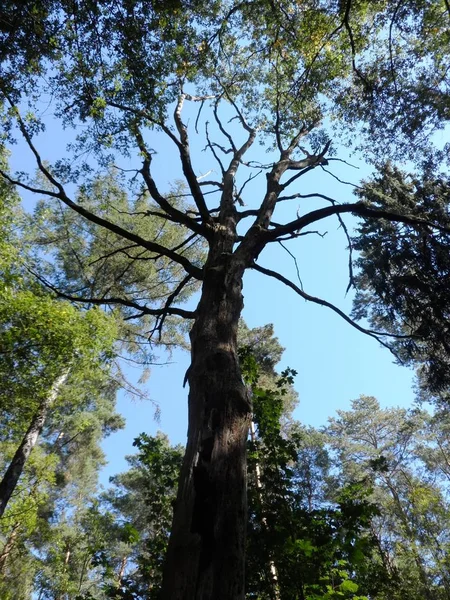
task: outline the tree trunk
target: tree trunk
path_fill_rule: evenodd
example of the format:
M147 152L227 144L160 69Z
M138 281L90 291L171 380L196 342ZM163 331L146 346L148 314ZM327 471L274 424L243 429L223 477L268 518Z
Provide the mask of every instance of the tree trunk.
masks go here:
M222 251L215 260L209 259L206 265L201 299L197 309L197 317L191 332L191 365L187 374L190 388L189 399L189 421L187 447L181 472L170 540L166 559L161 597L165 600L242 600L244 596L244 576L247 511L246 486L246 444L251 412L251 403L240 372L237 354L237 327L243 305L242 288L243 266L228 253Z
M423 558L422 558L418 549L416 537L410 525L408 517L404 510L402 502L393 483L391 482L389 478L385 478L386 484L391 494L397 509L397 513L404 528L405 535L404 536L409 544L409 549L416 565L419 577L423 590L423 595L426 600L436 600L435 594L432 587L429 574L426 569Z
M269 530L268 523L263 510L264 501L263 496L263 488L261 480L261 470L258 459L255 464L255 475L257 495L261 508L262 515L261 519L264 529L268 532ZM278 570L273 560L269 554L268 560L270 576L269 577L271 588L271 595L273 600L279 600L281 599L278 577ZM256 440L256 433L253 418L250 424L250 434L252 443L255 444Z
M45 422L49 408L56 398L60 389L67 379L70 369L66 369L54 382L52 387L48 395L40 404L23 439L14 456L0 483L0 517L2 516L13 492L23 471L26 462L37 441Z
M16 522L12 529L12 530L8 538L0 555L0 579L4 576L7 560L12 551L14 547L19 530L20 526L20 522Z
M117 587L121 586L128 560L128 556L126 555L122 558L117 578Z

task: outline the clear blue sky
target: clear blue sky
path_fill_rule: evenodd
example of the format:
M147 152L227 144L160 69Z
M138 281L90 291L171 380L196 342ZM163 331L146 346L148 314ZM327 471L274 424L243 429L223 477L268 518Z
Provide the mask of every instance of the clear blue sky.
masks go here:
M357 331L328 309L304 301L281 283L255 272L248 272L245 277L244 288L245 307L243 316L250 328L273 322L276 334L285 350L280 369L289 366L299 371L296 381L300 402L294 416L303 423L320 427L339 409L348 409L351 400L362 394L376 396L382 406L409 405L414 401L411 370L394 365L392 355L375 340ZM154 420L155 407L152 403L133 400L120 393L117 407L127 420L126 428L106 439L104 447L109 463L101 478L105 484L109 476L126 468L125 455L133 453L132 441L140 432L155 433L158 429L168 434L173 443L185 443L187 427L187 390L181 387L189 361L188 353L177 349L170 358L161 354L160 361L172 363L153 367L146 387L152 400L159 405L161 413L160 423ZM305 291L329 301L348 313L351 308L351 294L345 296L348 279L348 258L346 239L336 219L331 218L318 225L321 233L327 232L324 238L314 235L306 236L289 243L289 249L297 256L301 278ZM354 201L351 187L340 183L318 168L294 184L292 192L310 193L314 191L331 196L340 201ZM175 148L159 135L149 144L159 152L154 159L154 175L162 189L167 189L170 182L181 176ZM48 112L48 130L36 141L43 159L52 161L62 156L69 134L56 126ZM277 244L265 250L258 260L259 264L281 272L298 284L294 262L287 252ZM342 163L332 162L329 168L342 179L356 183L369 174L370 168L348 156L347 149L339 149L337 156L358 165L358 170ZM192 156L199 176L218 167L210 153L203 152L204 140L202 135L200 140L191 139ZM273 220L294 219L298 208L302 212L324 205L313 200L294 200L281 204ZM262 196L265 178L263 174L246 189L244 199L249 208L256 207ZM11 163L13 169L34 169L31 157L27 158L23 144L14 149ZM248 158L266 163L271 159L257 144ZM129 367L128 377L138 380L140 370ZM187 107L185 121L196 119L191 107ZM132 161L118 161L121 167L130 168ZM218 177L217 172L212 172L207 179Z

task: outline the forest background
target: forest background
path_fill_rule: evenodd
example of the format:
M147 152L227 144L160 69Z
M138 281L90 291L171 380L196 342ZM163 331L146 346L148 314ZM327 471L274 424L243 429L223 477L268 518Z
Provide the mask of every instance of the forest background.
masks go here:
M250 443L250 546L297 520L293 551L288 542L248 557L256 562L248 580L250 594L314 596L321 585L323 597L385 594L367 581L367 563L374 552L393 587L417 580L430 599L448 594L445 554L446 532L433 529L437 511L428 523L414 523L423 507L439 506L441 522L446 512L445 464L429 458L437 449L428 429L435 426L436 439L445 441L445 410L432 420L419 410L380 412L375 400L366 397L351 404L356 415L391 417L400 438L362 459L363 471L346 470L344 447L333 446L333 426L325 438L291 422L293 372L284 370L279 386L274 368L280 354L276 341L270 342L272 358L252 354L261 342L253 339L239 350L246 387L237 365L236 333L241 299L237 291L245 269L245 317L251 327L272 320L288 351L285 362L300 372L300 397L314 399L314 418L324 420L329 399L342 409L362 391L386 400L388 394L412 407L411 372L392 367L392 356L379 352L373 339L361 337L361 327L335 307L350 308L352 286L361 286L354 315L371 317L362 326L387 329L383 334L367 331L405 362L421 365L421 393L443 407L448 376L446 261L448 225L446 159L445 120L447 107L445 55L447 3L413 3L408 8L348 3L281 7L260 3L266 17L251 16L252 37L234 38L233 31L249 18L247 5L224 6L185 5L197 19L225 19L209 41L202 40L178 6L151 6L148 30L156 64L176 81L147 79L151 104L131 82L139 65L142 6L78 7L33 5L33 11L15 14L15 4L6 7L2 85L4 138L15 152L3 156L4 241L2 263L5 422L15 424L5 435L5 473L1 484L2 512L12 498L6 516L1 568L16 569L10 556L23 550L37 570L30 585L40 585L40 597L87 597L91 594L120 596L156 592L170 520L167 501L158 526L148 516L153 534L139 532L123 513L117 520L125 546L144 540L158 567L141 551L105 556L106 546L95 552L87 545L80 572L72 536L62 532L89 498L82 484L89 452L93 459L90 480L94 494L96 472L103 460L97 444L122 424L112 408L118 387L143 395L117 353L120 346L126 362L152 364L160 349L146 342L153 315L155 334L166 321L161 346L175 346L187 330L176 318L194 319L191 367L181 364L170 380L190 381L191 431L180 486L164 581L166 597L243 596L245 444L251 413L247 388L252 388L258 437ZM374 150L392 152L401 167L420 172L423 184L373 156L379 178L368 182L371 171L343 146L333 146L325 128L333 130L332 105L334 101L350 123L354 110L376 125ZM158 485L158 462L164 456L172 470L165 500L173 495L177 456L162 438L143 436L136 442L139 452L131 466L145 465ZM301 493L309 477L299 457L307 440L318 451L324 492L317 505ZM372 485L390 490L399 526L395 543L373 532L382 503ZM182 440L185 426L178 417L183 397L164 380L150 392L176 425L171 438ZM276 278L280 265L297 295L326 297L334 314L292 300L261 278L262 272ZM124 56L117 62L91 53L94 36L112 36ZM35 50L47 52L60 71L46 73L52 82L44 94L29 87L45 65ZM317 581L285 575L301 556L318 558ZM278 180L288 169L303 177L301 192L282 202ZM39 201L31 219L17 211L11 183L25 191L25 204L31 212L30 191L51 201ZM96 502L109 502L120 513L120 494L115 500L91 497L94 523L85 521L79 532L89 535L111 513L95 512ZM319 457L327 443L342 464L341 481L330 484L333 473ZM269 517L278 482L288 519L278 527ZM390 66L384 71L370 62L381 48L389 19ZM353 245L364 253L357 278L339 246ZM275 144L244 157L261 129L274 136ZM328 41L313 54L302 46L302 37L315 47L317 33L338 42L339 52L331 53ZM381 129L389 126L381 81L391 89L393 132L389 139ZM256 79L248 87L240 56L248 40L248 61L255 66ZM211 78L214 94L193 97L189 94L204 76ZM61 136L53 121L55 114L77 129L80 137ZM204 128L209 159L195 140L188 146L188 130ZM316 545L311 532L320 513L329 540ZM108 328L97 306L123 306ZM221 211L206 206L204 198L216 189L222 192ZM306 86L293 76L299 63L315 74ZM177 552L193 543L196 551L185 553L186 568L174 571ZM125 183L136 193L136 176L142 175L147 188L131 203ZM423 61L409 77L408 43ZM21 501L34 516L27 524L14 518ZM302 231L303 224L337 214L338 221L320 221L317 231ZM50 29L61 24L65 63ZM34 404L36 411L20 447L13 450ZM374 26L381 37L372 49L363 34ZM248 208L241 194L249 199L266 195L261 209ZM272 378L271 389L263 393L258 368ZM111 233L139 243L110 251L118 241ZM257 224L246 232L236 222L255 215ZM277 38L282 30L291 39L291 57ZM344 212L358 214L364 221L352 232L355 219L341 220ZM46 288L63 300L91 308L85 312L45 294ZM154 284L160 295L140 298L145 286ZM204 104L212 110L216 124L211 128L202 111ZM295 219L284 226L269 220L277 202L277 219ZM152 149L145 145L142 126L152 129ZM246 180L235 174L241 165L255 170ZM211 247L203 264L205 245L189 243L200 235ZM264 317L263 299L268 303L279 320ZM263 247L272 244L263 266L256 262ZM122 8L131 32L117 28ZM225 74L216 72L215 39ZM172 163L173 141L181 154L178 168ZM139 414L139 433L144 418L137 402L128 414ZM194 313L199 286L192 280L203 281L203 296ZM143 257L135 251L138 246L161 254ZM53 533L65 549L49 550ZM222 285L230 312L220 310ZM345 82L335 98L331 80ZM226 171L217 153L233 158ZM25 391L33 380L37 396L30 399ZM198 63L188 61L187 48L199 54ZM51 591L51 566L60 568ZM80 100L67 105L64 89ZM359 48L366 73L354 61ZM169 126L166 109L173 110L175 127ZM301 216L325 201L332 205ZM340 433L352 436L351 419ZM292 43L293 19L301 26ZM94 155L103 174L93 175ZM157 229L152 215L169 223ZM351 90L360 95L361 105L356 107ZM123 271L122 256L134 259ZM364 146L364 127L355 144ZM212 180L221 167L223 183ZM51 92L62 97L53 108ZM223 453L240 458L221 462ZM405 96L397 94L401 75ZM26 97L36 112L26 113ZM267 396L268 415L259 399ZM156 267L141 269L141 259ZM229 149L213 140L224 137ZM386 245L399 244L390 256ZM23 161L26 150L36 162ZM404 96L409 110L399 111ZM78 222L71 209L88 220ZM180 264L189 275L180 280ZM242 110L257 124L250 127ZM164 46L158 51L151 35ZM113 335L121 344L110 347ZM309 149L299 144L307 136ZM401 473L406 482L391 479Z

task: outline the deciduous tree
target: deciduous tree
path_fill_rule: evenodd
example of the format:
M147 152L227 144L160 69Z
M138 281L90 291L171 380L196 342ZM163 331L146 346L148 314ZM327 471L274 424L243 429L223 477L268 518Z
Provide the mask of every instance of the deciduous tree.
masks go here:
M420 157L431 154L429 132L447 119L448 77L447 2L377 2L247 2L105 2L97 3L54 3L37 22L57 24L50 52L27 54L27 40L21 35L6 46L3 63L8 75L1 89L4 105L6 138L13 138L17 130L34 157L45 186L2 169L2 177L19 187L59 201L82 218L122 238L123 250L131 244L153 260L163 256L184 274L159 307L134 306L136 318L144 312L156 318L155 332L169 314L191 319L191 365L186 376L190 387L188 444L182 469L163 586L163 598L227 599L243 597L246 499L245 445L252 407L241 376L237 354L237 328L243 304L242 288L244 271L251 268L288 286L302 298L331 308L349 323L382 342L394 335L408 357L414 360L419 341L434 340L433 355L447 354L444 338L412 326L408 309L398 311L402 332L367 330L326 301L312 296L282 274L257 263L265 247L301 237L328 217L335 217L346 233L344 215L355 215L368 223L401 223L415 234L426 229L431 239L448 238L450 228L441 215L377 205L363 198L343 203L319 192L303 195L296 185L310 171L329 167L335 156L332 142L358 130L363 150ZM80 203L69 182L85 181L94 165L81 159L85 152L97 151L100 169L123 155L135 160L134 174L155 203L150 215L136 215L136 221L149 218L177 224L188 235L202 238L208 248L202 262L193 261L182 250L141 234L138 227L121 223L114 209L102 212ZM54 98L54 112L65 126L84 125L70 158L47 166L40 153L38 135L43 125L33 100L43 93ZM177 204L157 179L155 152L162 135L171 144L193 206ZM217 165L219 176L204 177L190 148L197 134ZM181 291L192 281L200 282L201 294L195 311L178 306ZM245 194L258 169L266 175L257 200ZM258 140L271 152L265 163L253 161L251 151ZM34 67L16 79L8 68L13 61ZM284 201L292 212L280 223L275 213ZM187 103L200 107L197 114L185 115ZM444 329L443 315L437 315L432 327ZM46 35L30 40L48 48ZM82 290L73 298L92 303ZM313 209L295 199L317 201ZM30 114L23 111L27 99L33 106ZM350 269L350 286L356 282Z

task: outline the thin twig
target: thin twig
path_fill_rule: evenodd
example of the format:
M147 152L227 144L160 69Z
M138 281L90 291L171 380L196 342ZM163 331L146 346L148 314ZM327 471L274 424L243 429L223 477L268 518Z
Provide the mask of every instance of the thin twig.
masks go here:
M340 183L343 184L351 186L357 189L362 189L362 187L356 184L342 180L333 173L327 169L322 165L321 166L322 170L329 174L330 175L336 180Z
M277 240L278 242L292 258L294 261L295 266L297 274L298 282L299 280L301 290L303 291L303 284L301 278L297 259L293 253L283 244L281 240Z

